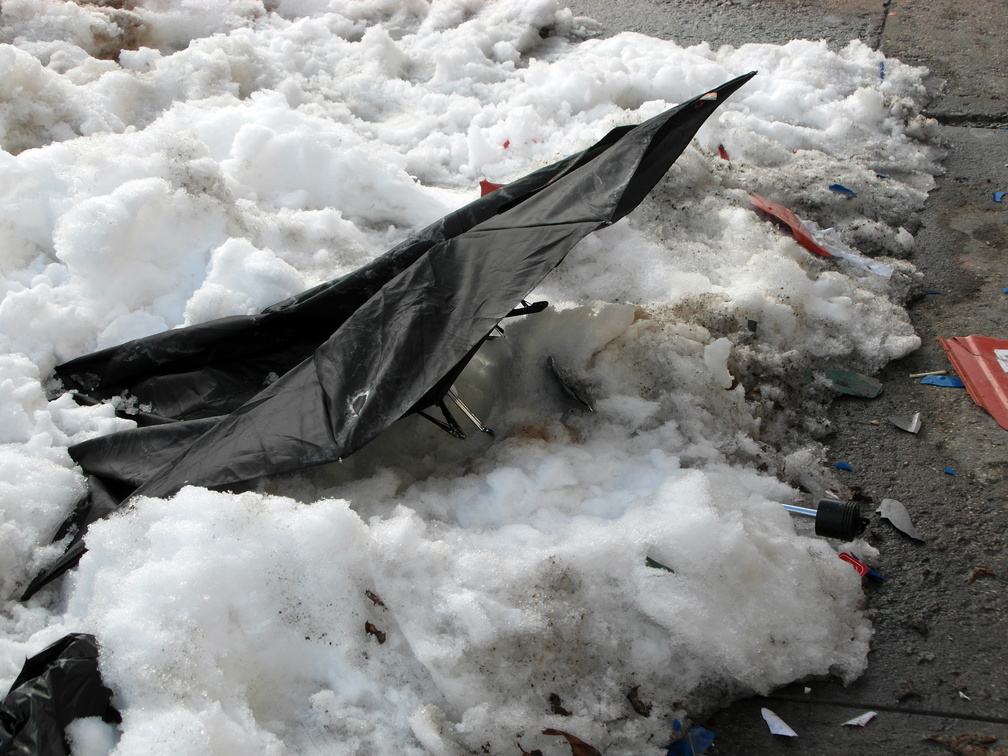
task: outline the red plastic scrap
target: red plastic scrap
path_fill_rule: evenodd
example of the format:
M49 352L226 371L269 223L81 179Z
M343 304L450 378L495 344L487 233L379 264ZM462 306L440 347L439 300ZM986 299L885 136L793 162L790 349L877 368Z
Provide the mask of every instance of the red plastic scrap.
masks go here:
M718 152L721 159L728 161L730 160L729 154L723 144L718 144Z
M840 559L851 564L860 576L863 577L867 574L869 570L868 566L848 553L844 552L839 554Z
M751 196L751 202L754 207L772 216L787 225L791 230L797 242L809 251L817 255L828 258L834 257L829 251L817 243L808 229L792 211L753 192Z
M1008 430L1008 340L973 335L939 340L956 371L963 381L974 402L992 415L1000 427Z
M481 180L480 183L481 197L486 195L495 190L503 186L503 184L499 184L495 183L485 180Z

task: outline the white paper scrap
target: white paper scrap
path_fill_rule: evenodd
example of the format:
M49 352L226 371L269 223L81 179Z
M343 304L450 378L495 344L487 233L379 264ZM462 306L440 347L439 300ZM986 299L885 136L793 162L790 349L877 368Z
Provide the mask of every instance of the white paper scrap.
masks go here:
M841 726L864 726L878 715L876 711L869 711L863 714L842 723Z
M770 710L766 708L762 708L761 713L769 728L772 734L790 737L797 737L797 733L786 724L780 717Z
M994 353L1000 367L1006 372L1008 372L1008 349L995 349Z
M883 499L880 506L877 511L881 517L888 520L899 530L908 536L914 539L922 542L926 540L915 527L904 505L897 500L889 499Z

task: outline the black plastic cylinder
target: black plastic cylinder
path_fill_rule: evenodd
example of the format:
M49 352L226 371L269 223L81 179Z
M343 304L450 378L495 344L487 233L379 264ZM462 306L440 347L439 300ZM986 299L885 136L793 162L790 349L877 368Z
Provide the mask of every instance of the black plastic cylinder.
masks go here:
M838 539L844 541L849 541L859 536L864 531L868 521L862 517L859 504L854 501L843 501L828 499L821 499L818 504L815 519L815 533L820 536Z

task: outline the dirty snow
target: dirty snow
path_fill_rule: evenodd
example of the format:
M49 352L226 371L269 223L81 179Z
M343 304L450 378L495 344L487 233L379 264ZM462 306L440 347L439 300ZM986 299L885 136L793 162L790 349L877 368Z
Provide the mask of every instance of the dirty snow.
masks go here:
M597 40L592 24L551 1L138 0L129 7L44 0L4 0L0 32L0 694L27 657L69 631L92 632L100 639L102 672L124 717L118 729L94 720L73 723L69 735L76 754L492 753L567 753L567 742L541 731L562 728L609 754L660 754L673 737L673 723L804 676L832 673L850 681L864 668L870 631L857 574L779 505L835 486L818 455L829 366L872 371L919 345L902 305L919 285L908 257L915 223L940 158L923 106L922 73L855 42L838 51L814 40L713 50L628 34ZM342 463L270 480L241 495L186 488L170 501L146 500L91 528L80 567L25 604L16 600L31 577L60 551L48 542L86 486L66 446L131 424L106 407L81 408L49 382L54 364L128 339L232 314L249 312L355 268L477 194L480 178L502 183L586 146L617 125L635 123L753 68L760 74L723 105L648 200L627 219L585 240L533 295L553 304L548 312L506 325L507 337L488 344L459 382L460 393L498 434L455 441L414 416ZM748 207L753 190L836 232L850 248L894 266L889 280L844 262L813 257ZM543 365L548 355L593 398L594 414L568 398ZM643 718L627 701L631 689L654 708ZM856 199L828 191L834 182L855 190Z

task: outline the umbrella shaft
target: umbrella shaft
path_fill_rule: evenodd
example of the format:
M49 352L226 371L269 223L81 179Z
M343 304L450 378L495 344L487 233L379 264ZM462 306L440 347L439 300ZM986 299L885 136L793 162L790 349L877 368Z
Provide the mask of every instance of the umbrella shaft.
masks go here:
M817 515L817 511L813 509L795 506L793 505L783 504L784 508L790 512L804 515L814 517Z

